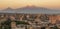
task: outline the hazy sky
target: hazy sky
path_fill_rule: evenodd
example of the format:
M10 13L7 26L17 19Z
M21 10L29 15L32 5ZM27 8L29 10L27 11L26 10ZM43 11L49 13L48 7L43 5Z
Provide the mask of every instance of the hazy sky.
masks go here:
M60 7L60 0L0 0L0 9L7 8L8 7L15 8L24 7L28 5L31 6L33 5L39 7L43 7L52 8L59 9Z

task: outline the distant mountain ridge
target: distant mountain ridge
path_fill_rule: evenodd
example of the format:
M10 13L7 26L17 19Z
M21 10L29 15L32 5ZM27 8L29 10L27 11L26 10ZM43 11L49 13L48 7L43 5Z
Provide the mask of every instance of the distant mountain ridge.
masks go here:
M25 13L36 14L42 14L40 13L45 14L60 14L60 10L53 10L42 7L38 7L32 6L33 7L26 6L26 7L15 9L10 8L8 7L7 9L0 11L0 13Z

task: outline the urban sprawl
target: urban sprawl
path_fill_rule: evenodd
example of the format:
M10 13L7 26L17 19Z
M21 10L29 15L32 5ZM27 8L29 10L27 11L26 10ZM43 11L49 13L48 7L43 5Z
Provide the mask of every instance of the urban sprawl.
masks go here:
M16 14L18 13L14 14L8 13L10 14L6 13L1 13L0 16L0 29L60 29L60 15L58 14Z

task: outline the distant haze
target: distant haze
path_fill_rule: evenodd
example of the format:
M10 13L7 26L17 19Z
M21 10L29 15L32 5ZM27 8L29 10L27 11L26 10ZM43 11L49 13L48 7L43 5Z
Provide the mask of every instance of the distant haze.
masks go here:
M32 6L30 7L29 6L21 8L13 9L9 7L5 9L0 11L0 13L19 13L30 14L60 14L60 10L53 10L46 8L42 7L38 7Z

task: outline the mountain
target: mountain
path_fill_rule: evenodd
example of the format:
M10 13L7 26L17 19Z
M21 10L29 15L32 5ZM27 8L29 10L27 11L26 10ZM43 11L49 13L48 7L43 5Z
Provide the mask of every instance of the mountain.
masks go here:
M25 13L30 14L28 13L33 14L42 14L40 13L45 14L60 14L60 10L53 10L42 7L37 7L33 6L29 7L31 6L27 6L25 7L20 8L16 9L13 9L8 7L7 9L0 11L0 13Z

